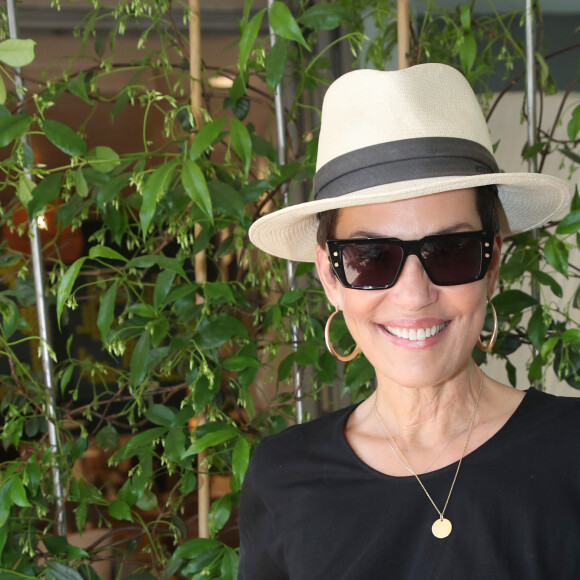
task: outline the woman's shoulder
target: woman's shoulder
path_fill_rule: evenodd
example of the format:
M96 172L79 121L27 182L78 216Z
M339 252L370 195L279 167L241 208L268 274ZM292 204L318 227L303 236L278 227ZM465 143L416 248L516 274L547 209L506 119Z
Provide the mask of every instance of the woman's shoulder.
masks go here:
M565 430L576 429L580 435L580 397L561 396L538 390L533 387L531 387L525 391L526 395L523 400L519 410L520 419L528 424L535 424L539 426L543 424L553 432L560 430Z
M275 434L266 436L258 445L254 453L253 459L254 463L263 463L272 464L272 461L283 462L292 457L307 457L314 453L325 453L325 450L335 450L337 446L343 439L345 420L357 405L351 405L307 422L290 426Z

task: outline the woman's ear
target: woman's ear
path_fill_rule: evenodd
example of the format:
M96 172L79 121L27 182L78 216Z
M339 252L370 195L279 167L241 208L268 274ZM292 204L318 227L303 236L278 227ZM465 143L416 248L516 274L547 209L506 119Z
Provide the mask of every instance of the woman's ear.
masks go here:
M319 277L329 301L334 307L339 307L341 303L340 296L340 290L342 287L339 282L332 269L326 249L317 244L315 250L315 262Z
M501 251L503 240L501 234L497 233L494 239L493 258L487 274L488 292L487 294L490 299L496 287L498 279L498 275L501 259Z

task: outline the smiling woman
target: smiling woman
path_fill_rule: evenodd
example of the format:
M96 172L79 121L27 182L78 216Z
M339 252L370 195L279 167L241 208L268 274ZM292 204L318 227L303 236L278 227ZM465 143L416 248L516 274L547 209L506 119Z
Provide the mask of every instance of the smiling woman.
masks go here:
M580 453L566 444L580 439L580 401L513 389L485 376L470 356L475 344L487 351L479 339L487 308L496 286L503 235L536 227L561 212L571 195L563 181L537 174L500 173L492 153L489 135L475 96L465 79L451 67L431 63L396 72L354 71L332 84L324 100L314 201L283 209L260 219L251 229L252 241L263 250L288 259L314 261L329 302L342 313L358 348L346 358L335 353L326 331L328 349L343 360L362 352L375 369L377 390L363 402L263 440L254 455L243 488L240 517L241 551L239 579L255 580L473 578L514 579L577 578L580 574L580 557L576 549L580 534Z

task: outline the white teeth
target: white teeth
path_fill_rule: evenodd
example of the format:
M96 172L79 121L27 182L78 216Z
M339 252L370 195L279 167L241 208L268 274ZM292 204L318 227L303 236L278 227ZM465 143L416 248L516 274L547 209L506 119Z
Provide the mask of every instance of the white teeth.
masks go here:
M413 341L422 341L440 332L446 325L446 323L440 324L425 328L401 328L386 326L385 327L387 331L395 336Z

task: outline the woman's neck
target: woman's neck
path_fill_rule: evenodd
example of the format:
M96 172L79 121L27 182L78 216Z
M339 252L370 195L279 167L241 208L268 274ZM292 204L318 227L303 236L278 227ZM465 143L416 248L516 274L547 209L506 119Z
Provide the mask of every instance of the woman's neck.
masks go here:
M480 389L482 374L473 364L469 364L465 369L443 383L419 387L407 387L398 385L385 379L379 380L377 389L374 395L377 413L399 445L426 442L430 442L453 435L458 429L463 427L471 415Z

